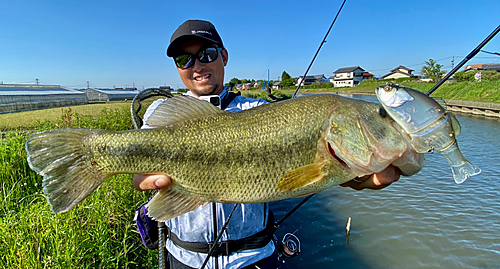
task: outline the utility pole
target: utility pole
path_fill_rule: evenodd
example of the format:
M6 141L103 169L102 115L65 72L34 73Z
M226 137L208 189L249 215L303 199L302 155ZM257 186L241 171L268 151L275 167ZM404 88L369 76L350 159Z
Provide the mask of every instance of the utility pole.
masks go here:
M454 67L454 55L452 58L451 65L452 70Z
M89 81L87 81L87 89L89 89Z

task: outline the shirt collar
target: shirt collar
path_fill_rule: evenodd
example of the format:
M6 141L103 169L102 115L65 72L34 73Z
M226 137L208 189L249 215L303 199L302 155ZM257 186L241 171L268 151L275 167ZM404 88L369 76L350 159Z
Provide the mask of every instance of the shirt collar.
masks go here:
M224 86L224 88L219 95L219 96L221 100L225 99L228 95L228 86ZM185 95L193 97L197 97L190 91L187 91Z

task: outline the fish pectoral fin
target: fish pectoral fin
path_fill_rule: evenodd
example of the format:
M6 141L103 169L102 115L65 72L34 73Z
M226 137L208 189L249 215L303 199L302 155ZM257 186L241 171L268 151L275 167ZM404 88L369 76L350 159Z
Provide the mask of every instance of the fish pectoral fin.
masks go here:
M183 194L169 187L159 191L147 205L148 215L155 220L163 222L168 220L179 216L194 210L200 206L204 206L210 202L194 197Z
M296 190L308 185L321 182L325 179L327 175L324 171L325 166L327 161L322 161L297 168L288 172L281 177L278 181L278 186L277 186L280 191L286 192Z

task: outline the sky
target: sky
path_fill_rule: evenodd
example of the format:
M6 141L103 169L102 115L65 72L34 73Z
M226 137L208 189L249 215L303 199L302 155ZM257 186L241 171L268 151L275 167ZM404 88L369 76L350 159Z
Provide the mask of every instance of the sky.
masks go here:
M271 80L279 80L284 70L293 77L303 76L341 5L343 0L274 1L270 0L236 1L202 1L194 0L170 1L92 0L84 1L50 0L44 1L26 0L16 1L0 0L0 83L34 84L36 80L43 85L58 85L71 88L86 88L88 83L91 88L136 87L140 89L167 85L175 88L184 88L172 59L164 55L172 34L187 19L199 19L211 21L218 31L229 54L229 61L226 68L225 83L234 77L267 81L268 73ZM449 71L454 58L456 65L500 25L500 0L480 1L445 0L439 1L363 1L347 0L345 5L308 74L313 75L324 74L328 79L338 68L358 66L380 78L399 65L411 68L417 76L425 62L432 58ZM500 63L500 57L481 52L467 64ZM485 51L500 52L500 33L484 47Z

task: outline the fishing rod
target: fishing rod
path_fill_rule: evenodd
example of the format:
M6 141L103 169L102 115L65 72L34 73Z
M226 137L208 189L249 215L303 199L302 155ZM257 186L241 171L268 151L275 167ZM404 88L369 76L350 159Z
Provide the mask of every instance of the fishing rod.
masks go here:
M313 63L318 55L321 48L324 44L331 30L337 19L347 0L344 0L335 17L319 47L314 56L311 62L305 72L303 78L303 82L307 74ZM209 255L208 255L200 269L204 268L214 250L215 250L216 246L221 238L223 233L227 227L228 223L232 216L232 214L236 208L237 204L236 204L233 209L231 213L228 217L222 228L209 251ZM297 210L300 207L311 198L314 194L307 197L297 205L290 211L279 221L273 226L277 229L281 223ZM297 88L292 97L294 99L302 83L299 83Z
M481 49L483 47L500 31L500 24L497 28L472 51L454 68L444 77L425 94L429 96L431 94L455 73L456 73L458 69L462 67L465 63L475 56Z
M199 268L203 269L205 267L213 253L217 247L218 242L220 241L224 232L227 228L229 222L235 210L239 204L235 204L232 210L228 216L221 230L214 241L214 243L210 248L206 258L205 259L201 267ZM215 257L216 259L219 257Z
M302 76L302 80L297 87L292 97L293 98L295 98L297 93L299 90L302 84L304 84L306 76L308 72L316 58L322 46L327 42L326 40L329 34L339 15L346 1L347 0L344 0L335 17L326 34L324 38L314 56L311 62L305 72L303 78Z

